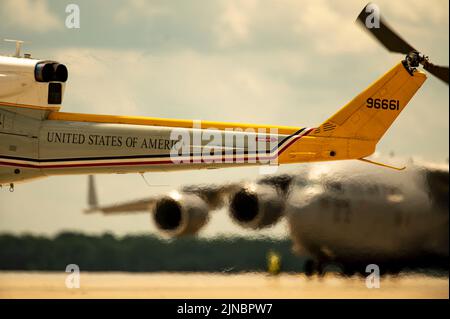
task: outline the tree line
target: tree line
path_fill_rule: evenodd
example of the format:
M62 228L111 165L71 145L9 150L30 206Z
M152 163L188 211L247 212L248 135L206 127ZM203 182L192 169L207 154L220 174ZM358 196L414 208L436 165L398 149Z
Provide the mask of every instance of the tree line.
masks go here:
M211 239L204 239L196 237L188 237L167 240L151 235L128 235L121 238L108 233L96 236L73 232L64 232L52 237L46 237L34 235L22 235L0 234L0 270L51 271L64 271L68 264L76 264L84 271L174 272L243 272L266 271L268 267L268 253L276 253L281 259L281 271L294 272L302 271L305 258L296 256L291 252L292 242L287 239L282 240L267 238L222 237Z

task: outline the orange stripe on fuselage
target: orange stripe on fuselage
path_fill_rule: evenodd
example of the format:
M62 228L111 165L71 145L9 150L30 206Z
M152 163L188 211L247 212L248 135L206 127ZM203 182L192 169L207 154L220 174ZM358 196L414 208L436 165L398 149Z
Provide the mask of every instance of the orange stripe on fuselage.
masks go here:
M62 112L51 112L48 117L47 120L63 121L86 122L100 123L121 124L173 127L192 128L197 121L191 120L157 118L134 116L99 115L93 114L70 113ZM198 121L200 124L202 129L212 129L212 128L221 130L230 129L235 129L239 128L244 130L248 128L254 129L256 131L259 129L266 129L269 134L271 129L276 129L278 134L284 134L288 135L293 134L301 128L299 127L280 126L237 123L206 121Z
M0 102L0 108L1 106L12 107L21 108L38 110L57 111L60 109L60 106L43 106L29 105L21 104L6 102Z

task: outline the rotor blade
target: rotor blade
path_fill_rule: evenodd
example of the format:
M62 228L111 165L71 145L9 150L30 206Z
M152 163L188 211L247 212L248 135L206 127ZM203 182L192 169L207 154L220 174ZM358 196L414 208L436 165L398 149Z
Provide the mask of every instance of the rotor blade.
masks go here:
M449 84L449 67L447 67L435 65L429 62L428 62L424 64L423 68L446 83Z
M375 12L371 6L371 4L367 4L361 12L358 17L356 21L364 28L369 32L382 44L390 51L400 53L407 54L412 51L416 51L415 49L392 30L392 28L387 25L381 17L381 14L377 17ZM379 16L379 26L374 19L378 18Z

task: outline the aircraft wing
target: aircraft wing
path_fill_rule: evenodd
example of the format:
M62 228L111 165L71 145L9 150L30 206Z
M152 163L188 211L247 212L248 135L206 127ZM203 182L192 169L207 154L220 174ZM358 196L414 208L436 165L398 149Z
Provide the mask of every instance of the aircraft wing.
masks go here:
M100 212L104 214L129 213L149 212L153 210L156 204L165 195L159 195L152 197L113 204L105 205L99 205L98 202L94 179L93 175L89 175L88 184L88 208L83 211L86 213L91 213ZM199 197L208 205L211 210L221 208L224 204L229 195L238 190L242 185L242 183L230 183L223 185L188 185L180 189L179 193L184 194L191 194Z
M137 200L121 203L109 205L101 206L92 206L86 209L84 213L89 213L100 212L104 214L126 213L147 212L153 208L158 198L150 198L146 199Z
M97 196L94 179L93 175L89 175L88 180L88 203L89 207L85 209L85 213L91 213L100 212L106 214L122 213L126 213L147 212L152 209L158 199L157 197L135 200L122 203L107 205L100 206L98 203Z
M99 205L96 192L94 179L93 175L89 175L88 186L88 201L89 207L85 209L85 213L91 213L100 212L104 214L129 213L149 212L153 210L156 204L164 195L160 195L143 199L139 199L116 204L104 205ZM245 182L237 182L218 185L212 184L189 185L182 187L178 192L182 194L191 194L200 197L208 206L210 210L215 210L223 207L230 196L238 191L244 186ZM258 183L263 184L270 185L276 188L280 188L285 192L292 178L292 175L277 175L275 176L268 176L259 180Z
M229 184L219 185L208 184L198 185L191 185L185 186L181 188L181 192L185 194L193 194L198 196L204 200L208 205L210 209L214 210L220 208L224 205L226 200L229 196L235 192L237 192L242 185L242 183L227 183Z

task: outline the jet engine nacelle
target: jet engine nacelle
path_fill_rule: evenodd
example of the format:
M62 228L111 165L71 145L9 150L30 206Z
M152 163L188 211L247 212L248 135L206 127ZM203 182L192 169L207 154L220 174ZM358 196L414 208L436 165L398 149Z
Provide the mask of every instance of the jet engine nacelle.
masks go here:
M285 206L285 202L284 197L280 195L276 188L268 185L257 184L253 185L244 186L230 197L230 202L229 211L232 219L239 224L247 228L258 229L268 227L274 224L280 219L283 214Z
M68 73L67 69L64 65L54 61L45 61L28 58L8 57L0 56L0 104L18 106L23 106L52 107L61 105L66 81L68 77Z
M169 235L174 237L195 234L207 223L209 215L208 216L209 209L205 201L196 195L188 194L181 194L177 193L159 199L156 203L153 214L154 221L158 229Z

